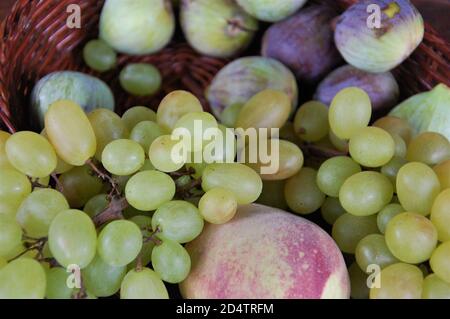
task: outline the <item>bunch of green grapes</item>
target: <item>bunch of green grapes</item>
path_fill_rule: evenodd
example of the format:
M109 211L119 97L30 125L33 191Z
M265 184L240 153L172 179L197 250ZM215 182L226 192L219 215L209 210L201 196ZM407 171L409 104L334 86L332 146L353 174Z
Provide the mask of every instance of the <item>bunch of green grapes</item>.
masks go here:
M298 138L314 144L328 134L332 143L337 140L343 141L342 153L332 156L320 165L317 171L303 167L298 176L290 179L286 184L291 199L304 197L302 201L288 201L289 208L298 213L310 213L305 208L311 203L317 203L314 209L320 208L324 220L332 225L332 235L342 252L353 256L355 263L349 268L353 298L450 298L450 178L450 142L442 135L432 132L415 134L408 122L402 119L389 116L379 119L370 127L371 109L370 100L365 92L357 88L347 88L338 93L327 110L317 102L309 102L300 108L293 124ZM320 200L317 192L323 193Z
M233 134L230 143L221 142L227 131L211 114L204 112L199 100L188 91L174 91L163 99L156 113L148 108L140 106L129 109L122 117L107 109L96 109L87 115L75 102L60 100L51 105L45 117L45 129L41 134L25 131L12 134L0 131L0 298L89 298L108 297L119 293L121 298L169 298L165 283L176 284L186 279L191 269L191 257L184 246L202 233L205 223L222 224L231 220L237 212L238 206L253 203L260 197L263 185L260 175L251 168L236 161L236 140ZM179 131L191 134L192 139L176 139ZM215 136L208 138L207 133L213 131ZM286 152L290 154L291 150L288 145ZM302 153L294 148L297 155Z

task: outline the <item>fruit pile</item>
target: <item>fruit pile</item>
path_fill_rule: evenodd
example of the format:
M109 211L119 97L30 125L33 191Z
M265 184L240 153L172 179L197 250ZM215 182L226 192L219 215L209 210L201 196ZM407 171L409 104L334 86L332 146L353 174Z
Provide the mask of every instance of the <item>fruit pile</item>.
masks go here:
M404 61L422 41L424 30L421 16L408 0L362 0L339 16L331 7L314 4L304 7L306 0L181 0L178 5L182 32L191 46L201 54L222 58L235 57L251 45L261 21L274 23L265 32L260 55L235 58L218 73L204 93L212 113L192 93L177 89L163 98L155 110L139 105L117 115L114 94L105 82L86 74L70 71L52 72L37 82L31 94L30 131L0 132L0 298L169 298L170 291L165 284L180 284L182 297L191 298L403 298L450 298L450 125L450 89L443 84L403 101L387 116L379 118L399 103L400 88L390 71ZM170 43L176 28L173 0L106 0L100 16L99 37L88 42L82 50L84 63L99 74L116 69L121 54L138 56L156 53ZM118 79L124 91L133 96L154 96L164 85L163 73L153 65L133 62L122 69ZM382 21L390 27L367 31L367 6L374 2L382 8ZM301 217L318 214L330 227L331 237L316 225ZM298 85L316 88L312 100L302 94L308 90Z
M235 158L234 144L228 150L226 144L213 155L217 157L214 164L177 162L172 155L176 142L170 138L172 130L183 128L193 130L195 121L218 130L223 129L211 114L204 112L200 103L192 94L184 91L174 91L161 102L157 113L145 107L131 108L121 117L109 110L100 108L86 114L80 106L70 100L60 100L52 104L45 115L45 130L40 134L24 130L13 134L1 132L0 207L1 213L0 252L2 268L0 272L0 297L36 298L107 297L120 291L121 298L167 298L168 293L162 281L174 284L183 281L190 272L191 258L182 245L195 239L202 231L205 221L217 224L225 223L234 217L238 206L252 203L259 197L262 186L261 178L250 168L240 163L224 162L223 156ZM67 287L67 269L82 271L78 288ZM201 135L199 140L193 139L191 152L201 151L206 144ZM151 262L153 269L144 268Z

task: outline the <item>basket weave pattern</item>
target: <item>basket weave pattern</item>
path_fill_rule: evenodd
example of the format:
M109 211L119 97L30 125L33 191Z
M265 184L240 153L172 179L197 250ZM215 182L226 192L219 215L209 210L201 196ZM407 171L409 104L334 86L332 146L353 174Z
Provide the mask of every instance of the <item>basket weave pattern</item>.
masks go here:
M228 61L202 56L189 47L179 33L168 47L157 54L138 57L120 55L117 69L105 74L98 74L87 68L83 62L81 53L84 43L98 35L98 20L104 1L92 0L17 0L10 14L0 26L0 128L11 130L29 128L28 115L29 97L34 84L42 77L54 71L67 70L75 70L92 74L104 80L113 89L119 114L132 105L145 105L155 108L162 96L175 89L186 89L198 96L207 109L207 103L204 97L204 91L214 76ZM426 25L425 39L412 56L394 71L405 97L429 89L441 82L450 86L450 44L440 38L430 26ZM159 68L163 77L163 87L159 95L149 98L141 98L131 97L121 89L118 80L118 71L129 62L149 62ZM66 9L69 4L80 4L82 15L82 29L67 28L66 22L68 15ZM315 2L325 3L333 6L337 3L342 11L356 0L316 0Z

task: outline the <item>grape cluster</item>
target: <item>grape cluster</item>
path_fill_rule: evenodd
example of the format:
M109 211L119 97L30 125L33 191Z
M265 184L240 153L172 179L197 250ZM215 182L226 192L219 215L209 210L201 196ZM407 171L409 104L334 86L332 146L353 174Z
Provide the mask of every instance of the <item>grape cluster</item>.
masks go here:
M193 240L201 234L205 222L220 224L228 222L236 214L238 205L250 204L258 198L262 189L262 179L253 169L234 161L236 154L236 146L223 143L223 148L215 152L210 162L175 161L173 151L176 145L171 135L174 129L181 128L194 133L194 122L201 122L203 129L214 128L223 133L225 129L211 114L204 112L198 98L185 91L174 91L163 99L156 113L150 109L140 106L129 109L122 117L107 109L97 109L86 115L75 102L61 100L52 104L45 116L45 128L41 134L25 131L12 134L0 131L0 298L89 298L106 297L119 294L121 298L168 298L168 292L163 282L174 284L181 282L188 276L191 268L191 258L183 245ZM192 134L194 140L185 144L191 155L202 151L210 145L203 135ZM70 274L78 285L67 285Z
M383 117L369 126L372 110L370 99L363 90L351 87L340 91L334 98L329 108L318 102L309 102L301 106L292 122L288 122L281 131L281 137L292 141L310 155L315 151L330 158L322 163L313 162L289 178L277 181L264 180L263 194L257 201L279 208L288 208L295 213L306 215L320 209L324 220L332 225L332 235L342 252L349 254L349 260L356 260L349 268L352 285L352 298L450 298L450 143L444 136L433 132L425 132L417 135L406 121L392 116ZM375 264L381 272L380 277L370 276L376 274L372 268ZM377 286L376 277L381 281Z

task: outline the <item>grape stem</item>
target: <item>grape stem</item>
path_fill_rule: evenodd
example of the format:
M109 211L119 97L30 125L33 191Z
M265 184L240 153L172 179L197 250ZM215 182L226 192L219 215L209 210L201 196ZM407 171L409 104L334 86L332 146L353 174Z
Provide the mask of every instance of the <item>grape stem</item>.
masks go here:
M73 295L73 299L85 299L89 296L88 295L86 291L86 288L84 284L82 276L80 278L80 289L77 293Z
M36 180L34 180L30 177L28 175L28 178L31 184L33 189L38 188L51 188L51 186L49 185L44 185L40 183Z
M97 228L108 222L115 220L124 219L122 211L128 207L129 205L125 198L119 197L112 197L112 198L107 208L93 217L93 222Z
M159 246L160 244L161 246L162 242L158 237L157 239L156 235L161 232L161 230L159 226L158 226L155 231L154 231L148 236L144 236L143 244L144 243L152 242Z
M43 249L49 238L45 237L39 239L35 239L30 237L24 236L24 239L32 241L33 242L25 242L25 245L28 246L24 251L7 262L11 262L19 258L27 253L31 251L36 250L38 251L38 256L41 256L42 254Z
M64 188L57 175L58 174L52 173L51 176L52 179L54 180L56 187L57 190L62 193L64 192Z
M93 171L98 177L104 181L109 183L111 185L112 189L110 196L111 197L115 195L120 195L120 191L116 182L109 174L103 171L99 168L96 165L92 159L89 159L86 163Z
M185 176L190 176L194 174L195 174L195 169L191 167L189 168L184 168L178 171L170 173L168 174L173 178L177 178Z
M315 156L317 156L323 158L329 158L339 156L345 156L346 152L339 151L334 149L320 146L311 144L304 144L300 146L305 153Z
M176 192L179 198L180 197L182 199L186 199L191 197L191 191L196 188L202 185L202 180L200 177L199 179L195 179L193 180L188 184L182 187L177 188L177 190Z

